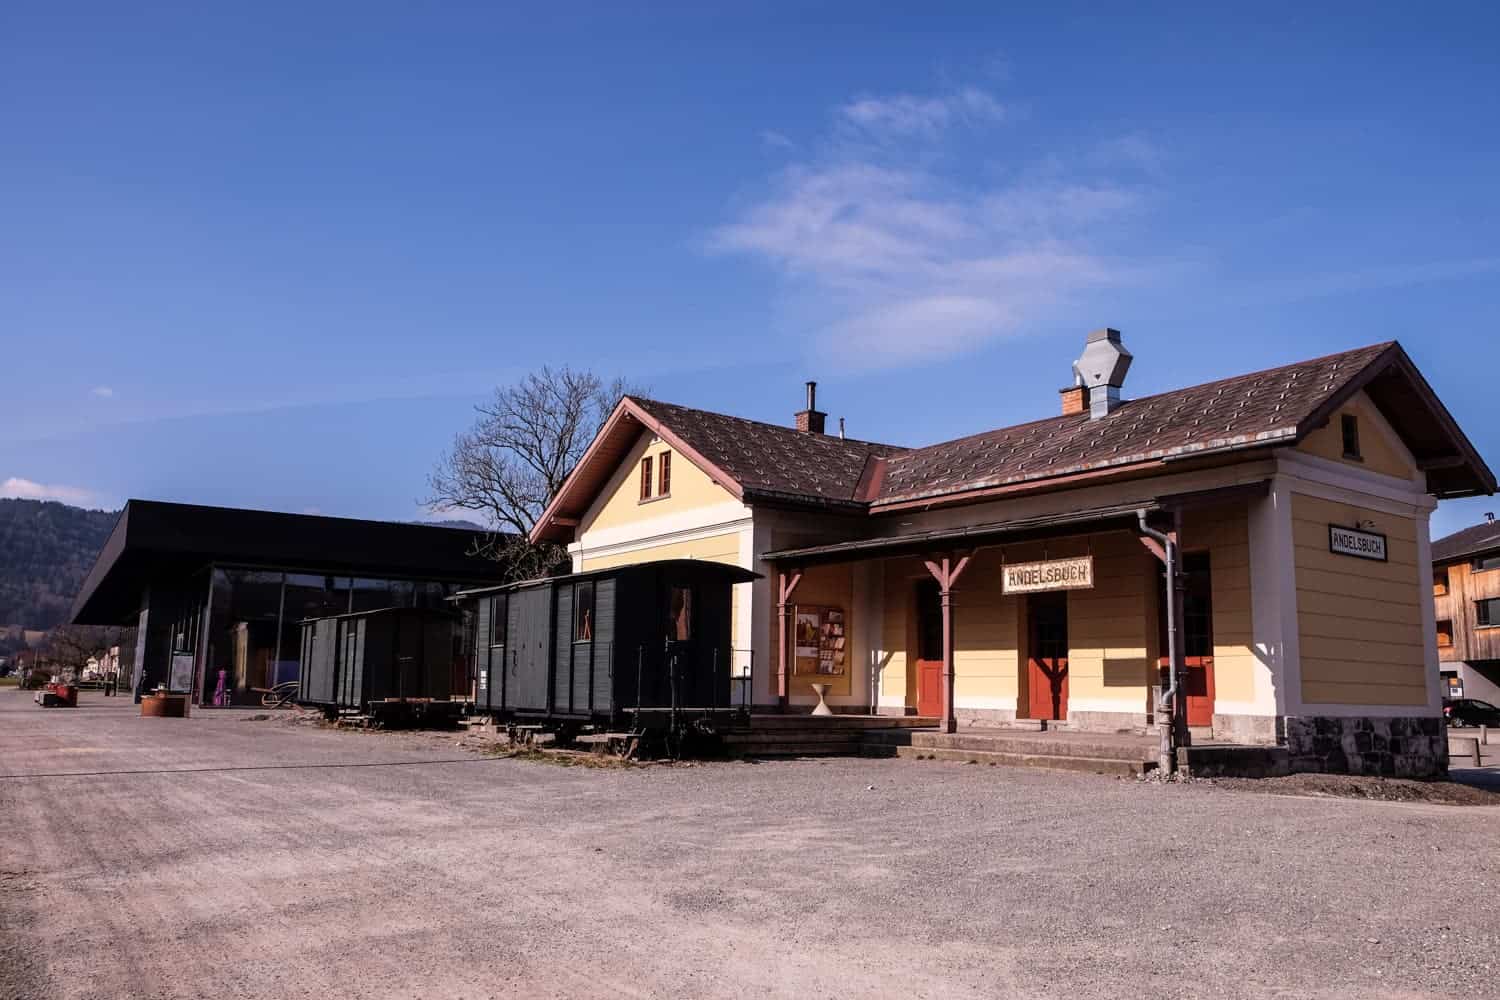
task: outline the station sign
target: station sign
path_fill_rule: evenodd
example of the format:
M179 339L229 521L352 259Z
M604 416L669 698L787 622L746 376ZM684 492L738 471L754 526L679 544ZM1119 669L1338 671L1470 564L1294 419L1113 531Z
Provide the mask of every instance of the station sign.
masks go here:
M1387 561L1387 537L1382 534L1343 527L1329 524L1329 545L1331 553L1377 561Z
M1002 590L1007 594L1083 589L1091 589L1094 585L1094 568L1092 555L1022 563L1006 564L1003 569Z

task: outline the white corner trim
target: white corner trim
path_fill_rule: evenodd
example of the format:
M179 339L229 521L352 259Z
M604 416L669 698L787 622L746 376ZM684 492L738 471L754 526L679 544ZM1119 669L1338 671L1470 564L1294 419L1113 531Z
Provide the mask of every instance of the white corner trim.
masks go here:
M1406 516L1430 512L1436 508L1437 500L1413 482L1349 467L1337 462L1287 450L1278 456L1278 475L1291 479L1297 492L1362 506L1389 514Z

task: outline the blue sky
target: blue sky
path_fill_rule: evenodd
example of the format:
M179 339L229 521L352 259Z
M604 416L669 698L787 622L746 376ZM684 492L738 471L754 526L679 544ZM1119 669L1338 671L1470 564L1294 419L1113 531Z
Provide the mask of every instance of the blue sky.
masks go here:
M400 519L420 518L426 472L490 387L547 362L625 375L666 399L782 422L799 406L803 379L820 380L820 402L856 436L916 445L1050 414L1088 329L1116 325L1137 357L1125 393L1139 395L1391 338L1400 339L1488 459L1500 465L1492 367L1500 312L1500 113L1499 15L1493 5L1257 5L1230 16L1198 4L1151 8L926 4L876 14L873 5L679 4L631 14L621 6L390 4L14 4L0 6L0 477L6 492L112 506L131 496ZM1471 523L1500 502L1484 499L1443 505L1435 532Z

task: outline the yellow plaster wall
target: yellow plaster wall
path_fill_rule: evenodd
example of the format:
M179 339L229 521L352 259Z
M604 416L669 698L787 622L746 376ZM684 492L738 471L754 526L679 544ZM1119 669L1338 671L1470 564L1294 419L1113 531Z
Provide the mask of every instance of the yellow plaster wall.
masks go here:
M989 549L977 553L957 583L954 595L954 644L955 702L962 707L967 699L985 699L985 707L1014 708L1018 692L1019 665L1018 600L1002 594L1001 556L998 550Z
M1399 447L1391 441L1380 425L1382 421L1373 403L1361 392L1354 397L1330 419L1328 424L1311 432L1297 447L1301 451L1354 467L1365 469L1404 479L1410 479L1417 471ZM1359 417L1359 437L1362 460L1348 459L1343 456L1342 422L1341 416L1346 413Z
M1136 538L1120 531L1093 537L1095 588L1069 592L1068 617L1070 656L1068 665L1070 706L1084 700L1113 702L1112 707L1086 709L1144 713L1155 671L1152 666L1157 630L1154 599L1151 595L1155 580L1155 562ZM1074 552L1063 552L1054 544L1053 555L1067 555L1088 550L1081 540L1073 540Z
M1311 703L1397 705L1421 705L1427 703L1425 651L1420 602L1431 599L1425 573L1418 577L1416 557L1418 524L1410 519L1324 499L1294 493L1292 508L1303 701ZM1330 553L1328 539L1328 524L1352 527L1359 521L1374 521L1376 531L1386 535L1389 561L1384 563Z
M585 549L579 570L588 571L642 562L689 558L701 559L736 565L740 564L740 540L738 532L729 532L693 540L663 544L605 556L590 556Z
M612 528L734 500L733 496L685 457L649 433L643 433L582 519L579 535L592 530ZM640 461L649 454L653 459L653 481L659 483L660 454L673 450L670 495L643 502L639 499Z
M1208 550L1211 580L1212 622L1214 645L1214 677L1216 701L1249 702L1255 700L1255 677L1259 665L1253 650L1248 508L1244 504L1189 512L1184 516L1182 535L1184 549L1188 552Z
M906 705L914 708L916 704L915 673L908 663L912 641L909 630L914 626L914 589L918 580L927 573L920 560L912 558L884 560L883 618L880 631L881 662L876 665L881 672L881 694L886 699L903 698Z

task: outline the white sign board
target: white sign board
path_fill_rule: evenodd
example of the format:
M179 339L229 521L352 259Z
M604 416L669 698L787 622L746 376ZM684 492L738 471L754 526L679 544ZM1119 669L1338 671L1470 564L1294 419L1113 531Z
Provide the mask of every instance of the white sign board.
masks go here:
M1387 561L1387 537L1377 533L1329 525L1329 543L1330 551L1337 554L1379 561Z
M1094 585L1093 560L1091 555L1071 558L1012 564L1005 565L1003 569L1003 592L1008 594L1080 589L1091 589Z

